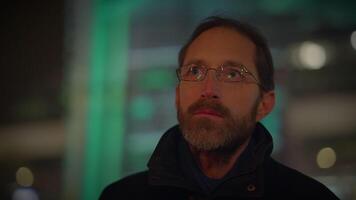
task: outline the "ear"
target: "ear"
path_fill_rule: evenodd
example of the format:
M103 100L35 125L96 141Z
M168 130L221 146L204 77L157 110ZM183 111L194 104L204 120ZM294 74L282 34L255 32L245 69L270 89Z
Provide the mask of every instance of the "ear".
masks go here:
M274 107L275 101L275 93L272 89L272 91L265 92L263 93L260 101L258 107L256 115L256 121L260 121L262 119L272 111Z
M178 110L179 106L180 92L179 93L180 88L179 90L179 84L177 84L175 92L176 93L175 98L175 102L176 110Z

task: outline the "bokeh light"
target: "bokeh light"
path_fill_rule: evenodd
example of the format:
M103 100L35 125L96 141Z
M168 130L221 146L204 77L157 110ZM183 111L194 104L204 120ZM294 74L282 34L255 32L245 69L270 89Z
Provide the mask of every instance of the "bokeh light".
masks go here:
M26 187L32 186L32 185L34 181L34 177L32 172L29 168L25 167L21 167L17 170L16 175L16 180L17 184L21 186Z
M19 188L15 190L12 196L12 200L39 200L39 197L37 193L34 189L26 187L27 188Z
M332 167L335 164L336 160L336 155L335 150L329 147L324 147L326 148L323 148L318 152L316 162L317 160L317 163L320 168L324 168L324 169Z
M326 51L324 47L316 43L309 41L307 41L302 43L299 49L298 56L300 63L302 64L304 68L314 70L322 68L325 65L326 61Z
M352 47L356 50L356 31L353 31L351 35L351 38L350 39Z

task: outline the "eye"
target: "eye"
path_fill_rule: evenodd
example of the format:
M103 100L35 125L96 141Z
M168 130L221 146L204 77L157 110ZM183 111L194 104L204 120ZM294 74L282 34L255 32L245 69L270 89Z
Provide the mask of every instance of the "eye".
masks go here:
M235 76L240 76L239 73L240 72L233 71L229 71L229 73L227 75L228 78L231 79L237 77Z
M227 81L240 81L245 77L241 74L243 73L237 68L233 67L224 67L223 72L223 78Z
M181 76L182 80L193 81L195 81L199 80L203 77L204 73L204 67L200 65L194 64L190 64L192 65L189 65L182 67L181 72Z
M191 72L191 75L199 75L201 72L201 67L197 65L193 65L195 66L190 66L189 71L190 74Z

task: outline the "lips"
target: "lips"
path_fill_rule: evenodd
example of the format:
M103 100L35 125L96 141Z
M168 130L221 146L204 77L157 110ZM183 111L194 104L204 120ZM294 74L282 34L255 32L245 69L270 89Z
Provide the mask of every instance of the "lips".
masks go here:
M219 117L223 117L220 113L212 109L203 108L205 109L200 109L194 112L193 114L196 115L205 115Z

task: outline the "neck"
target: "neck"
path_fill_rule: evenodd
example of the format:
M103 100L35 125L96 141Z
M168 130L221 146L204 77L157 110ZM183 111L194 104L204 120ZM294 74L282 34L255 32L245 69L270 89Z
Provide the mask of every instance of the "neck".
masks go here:
M236 161L240 156L247 146L249 142L251 137L250 137L242 144L232 152L230 153L214 151L204 151L198 150L190 145L190 149L192 153L200 168L205 175L210 178L217 179L223 178L233 167Z

